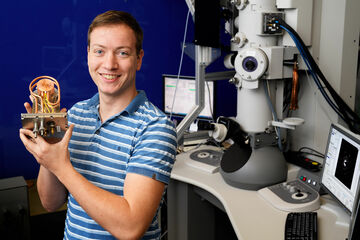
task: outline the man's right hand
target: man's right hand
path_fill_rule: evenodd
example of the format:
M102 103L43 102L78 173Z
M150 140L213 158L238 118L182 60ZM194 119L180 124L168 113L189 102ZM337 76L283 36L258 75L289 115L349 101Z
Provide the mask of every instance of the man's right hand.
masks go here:
M32 105L31 107L30 103L26 102L24 104L25 110L26 108L27 113L32 113ZM65 108L63 108L59 111L61 112L65 112L68 110Z

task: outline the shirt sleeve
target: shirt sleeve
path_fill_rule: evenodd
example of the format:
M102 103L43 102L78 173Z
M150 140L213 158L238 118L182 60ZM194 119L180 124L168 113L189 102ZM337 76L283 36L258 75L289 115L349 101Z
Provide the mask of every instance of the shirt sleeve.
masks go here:
M170 174L175 160L177 143L176 142L176 132L172 122L167 119L167 117L163 117L151 121L145 126L138 136L131 156L127 165L127 172L135 173L150 177L166 184L168 184L170 178Z

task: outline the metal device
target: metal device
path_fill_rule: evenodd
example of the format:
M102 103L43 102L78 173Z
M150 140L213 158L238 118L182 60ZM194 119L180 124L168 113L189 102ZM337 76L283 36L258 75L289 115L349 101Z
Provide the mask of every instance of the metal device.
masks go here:
M32 109L32 113L21 113L21 119L23 128L32 129L36 138L39 135L46 138L62 138L67 128L67 113L63 112L60 112L60 85L56 79L48 76L41 76L32 80L29 86L30 96L31 100L33 104Z
M279 131L273 126L294 129L294 126L304 123L301 121L279 121L283 116L271 107L276 104L276 100L282 102L281 98L277 99L280 94L275 95L276 89L283 89L282 81L277 81L294 76L292 66L286 66L283 62L294 59L298 52L289 36L273 23L275 18L287 19L294 24L296 29L304 38L304 42L309 45L311 37L312 0L301 1L261 0L243 1L221 1L222 9L226 9L227 16L225 26L226 30L231 36L231 49L233 53L223 59L225 66L237 71L230 81L237 87L237 112L236 121L240 126L241 130L247 134L246 143L234 144L223 156L220 172L226 182L233 186L245 189L255 190L281 182L285 182L287 175L287 166L281 150L282 139ZM204 58L204 52L211 52L212 42L195 33L195 42L201 42L196 47L196 78L198 84L196 108L202 109L205 68L212 61ZM194 1L186 1L192 14L195 15L195 32L196 30L196 20L207 18L199 15L206 13L197 8L205 5L205 1L196 0ZM185 119L178 128L178 138L180 138L185 128L196 116L195 109ZM224 140L215 134L226 135L225 131L217 127L218 131L214 131L216 138ZM212 13L209 15L218 16Z

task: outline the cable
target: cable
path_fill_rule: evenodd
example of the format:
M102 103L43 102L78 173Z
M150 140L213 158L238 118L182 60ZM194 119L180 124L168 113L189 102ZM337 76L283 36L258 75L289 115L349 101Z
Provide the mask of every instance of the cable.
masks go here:
M56 79L52 77L48 76L41 76L32 80L29 86L29 89L33 104L34 113L53 113L56 109L60 107L60 86ZM38 108L40 104L40 109ZM56 89L53 87L56 86ZM34 92L35 87L36 91Z
M182 66L184 51L185 47L186 35L187 35L188 21L190 13L190 11L189 9L187 15L186 20L184 34L182 46L181 56L179 65L177 77L175 89L174 95L173 97L171 109L169 119L171 120L173 112L173 110L175 102L178 85L179 80Z
M210 88L207 81L205 81L207 87L208 93L209 105L211 116L213 122L215 122L214 117L213 108L212 110L212 105L213 103L211 101L211 93Z
M275 18L275 23L277 24L289 34L295 43L303 59L320 91L325 99L331 107L346 123L349 126L350 130L356 133L360 133L360 118L345 102L337 93L328 82L318 66L304 43L300 37L294 29L293 29L280 18ZM322 85L321 86L320 80L324 83L325 87L330 94L332 98L331 100L329 96Z
M263 80L264 88L267 101L268 104L273 116L273 119L276 121L278 121L277 115L275 111L271 101L269 92L268 87L269 87L268 82L268 80ZM281 136L280 129L277 127L275 127L275 129L278 139L278 146L281 152L282 150L283 152L283 148L281 140Z
M349 127L352 131L359 132L359 128L358 130L354 125L354 123L355 123L359 124L360 120L360 117L353 111L351 109L341 98L331 86L328 82L309 52L305 45L301 39L293 29L284 22L282 20L281 24L285 25L289 29L286 31L289 31L293 33L296 38L298 38L299 43L302 45L309 62L313 67L313 68L316 73L324 83L334 100L338 106L338 109L341 114L339 114L349 126ZM315 77L314 80L316 80Z
M324 158L325 156L324 154L316 150L309 147L302 147L297 151L305 154L313 155L319 157ZM312 152L308 152L302 150L306 150L304 149L309 150Z
M297 40L295 36L290 32L289 33L290 37L291 36L299 50L300 54L304 60L304 61L307 66L309 70L309 71L314 79L316 84L318 87L318 88L324 97L325 99L334 110L340 117L344 119L343 115L340 112L338 108L331 100L327 94L324 90L324 88L321 84L317 76L314 72L308 60L308 58L299 42ZM281 26L284 30L289 31L288 29L282 26Z

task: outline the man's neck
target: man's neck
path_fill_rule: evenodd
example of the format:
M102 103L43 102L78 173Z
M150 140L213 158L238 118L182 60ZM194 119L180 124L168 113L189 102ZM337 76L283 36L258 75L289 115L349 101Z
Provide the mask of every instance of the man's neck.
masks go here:
M131 102L136 96L137 92L135 88L134 91L130 91L126 93L124 93L116 97L111 97L104 95L99 94L99 99L100 103L99 108L99 112L101 119L102 122L105 122L107 119L116 114L123 111Z

